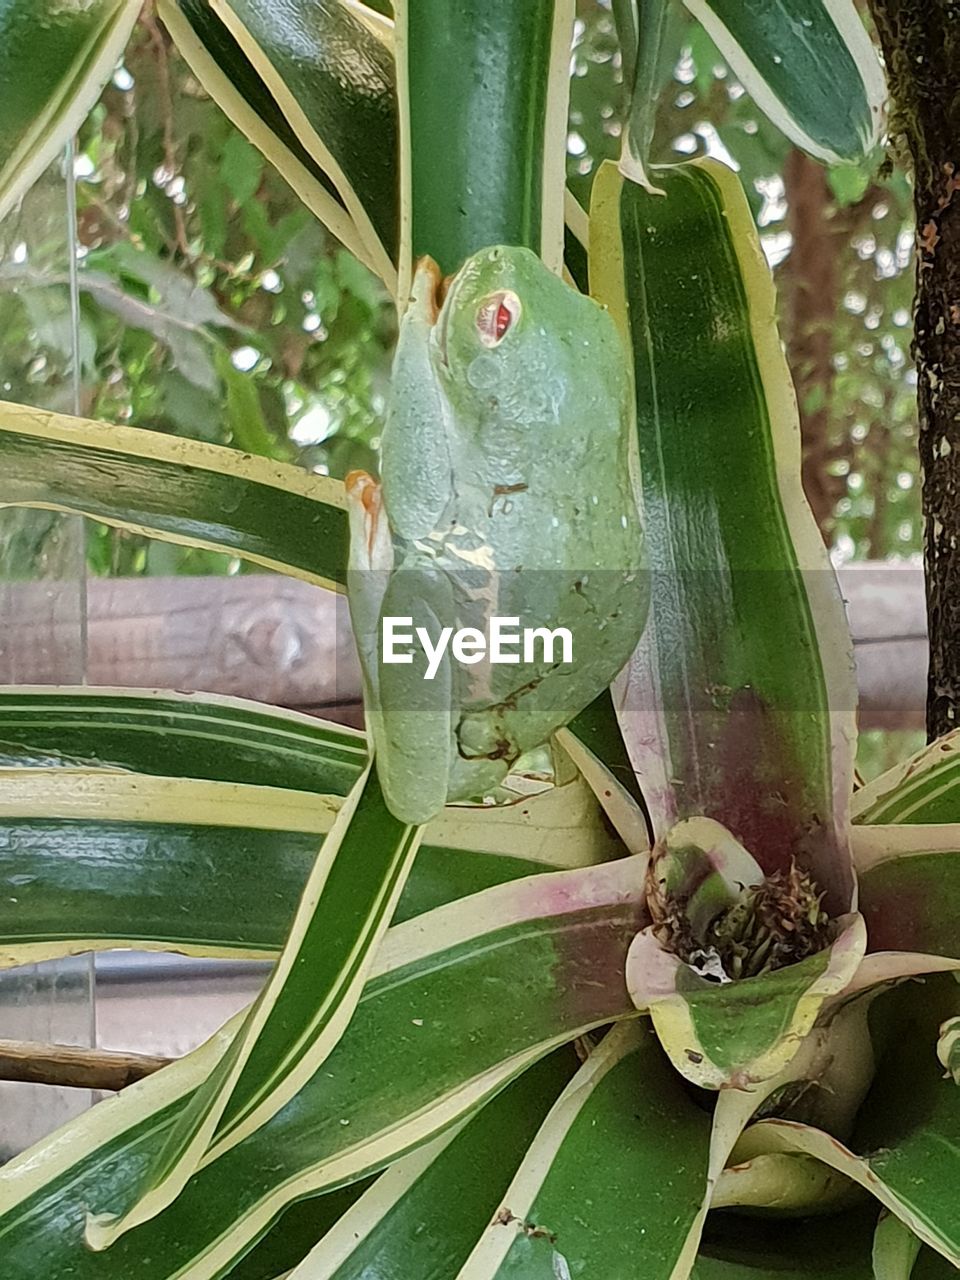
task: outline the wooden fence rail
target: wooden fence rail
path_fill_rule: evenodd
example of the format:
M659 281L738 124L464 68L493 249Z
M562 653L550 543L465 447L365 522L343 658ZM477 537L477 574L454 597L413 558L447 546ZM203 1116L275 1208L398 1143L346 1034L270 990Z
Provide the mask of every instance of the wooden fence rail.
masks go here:
M169 688L230 694L322 714L346 723L361 723L360 678L344 599L294 579L257 575L205 578L92 579L88 585L88 639L87 678L91 684ZM920 568L873 563L846 567L839 573L855 643L863 728L922 728L927 658L923 576ZM57 655L76 627L73 611L61 609L55 583L8 583L0 585L0 683L49 683L58 681Z

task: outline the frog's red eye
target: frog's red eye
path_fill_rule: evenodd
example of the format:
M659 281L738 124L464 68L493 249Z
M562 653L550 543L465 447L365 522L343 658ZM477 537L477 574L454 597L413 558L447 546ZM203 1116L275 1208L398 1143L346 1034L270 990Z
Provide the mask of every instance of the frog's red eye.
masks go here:
M480 338L485 346L494 347L503 339L520 314L521 306L519 298L511 291L501 291L490 296L481 303L477 312L476 323Z

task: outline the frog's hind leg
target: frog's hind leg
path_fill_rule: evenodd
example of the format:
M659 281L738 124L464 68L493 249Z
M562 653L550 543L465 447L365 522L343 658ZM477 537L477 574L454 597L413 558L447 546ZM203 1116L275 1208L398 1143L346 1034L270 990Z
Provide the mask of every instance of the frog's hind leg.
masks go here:
M514 765L532 751L548 745L554 732L567 721L560 720L555 689L551 689L547 673L541 673L497 704L487 706L464 715L456 728L460 756L467 760L478 778L484 765L489 770L499 770L501 778L514 771ZM582 708L575 708L574 714Z

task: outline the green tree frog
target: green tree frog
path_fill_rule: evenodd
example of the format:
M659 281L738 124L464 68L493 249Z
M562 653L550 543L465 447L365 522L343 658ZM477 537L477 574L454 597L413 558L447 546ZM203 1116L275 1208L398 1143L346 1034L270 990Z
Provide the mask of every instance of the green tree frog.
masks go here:
M489 798L524 753L543 745L611 682L631 654L643 630L648 606L630 370L621 338L608 312L555 276L526 248L496 246L474 254L445 288L433 261L420 261L399 335L381 451L381 483L358 471L346 478L351 531L348 594L365 684L367 715L386 803L396 817L411 823L425 823L448 802ZM543 645L496 663L463 646L460 659L443 641L465 627L486 634L493 617L517 621L520 628L566 628L572 640L572 662ZM404 662L384 662L383 619L401 618L430 638L435 657L415 643Z

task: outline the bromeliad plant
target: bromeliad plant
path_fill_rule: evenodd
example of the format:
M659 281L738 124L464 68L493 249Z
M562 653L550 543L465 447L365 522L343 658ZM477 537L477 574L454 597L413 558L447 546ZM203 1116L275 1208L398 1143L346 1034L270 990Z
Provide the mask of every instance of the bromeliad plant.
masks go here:
M450 459L459 493L502 446L521 475L498 497L526 511L531 535L607 559L608 535L592 505L566 507L550 401L579 397L583 368L554 364L595 300L610 312L630 372L649 573L650 619L626 675L609 694L603 657L554 708L550 786L511 756L513 803L442 806L453 700L429 706L442 731L410 739L368 662L368 713L401 781L386 797L365 737L318 720L224 698L98 689L6 689L0 695L1 951L6 965L120 946L277 960L258 1000L198 1050L97 1107L0 1171L0 1256L4 1280L326 1279L557 1280L931 1277L960 1267L960 1096L954 1083L960 959L960 739L945 739L868 787L853 792L854 686L841 600L800 488L797 413L775 326L772 284L737 177L714 161L653 170L647 162L658 66L671 49L665 4L617 2L624 68L634 90L622 161L599 172L589 215L563 193L571 0L399 0L392 20L352 0L160 0L160 15L201 82L332 231L387 283L405 312L416 259L429 254L462 300L462 264L498 245L508 261L543 262L510 283L504 334L521 309L550 335L523 386L522 449L495 407L519 390L488 364L488 452ZM349 568L346 496L340 483L225 449L5 404L0 411L0 502L75 512L164 539L219 549L339 591ZM828 162L860 158L878 140L883 82L851 0L688 0L759 101L794 139ZM2 3L3 199L8 208L82 117L135 20L137 5L111 0L74 5ZM390 532L416 541L437 513L405 504L453 437L437 423L468 389L420 385L405 362L395 395L417 393L423 427L393 462ZM601 492L623 494L625 457L616 445L585 462ZM633 641L645 613L641 595L623 602ZM573 561L560 565L564 591L581 588ZM559 277L542 296L527 289L545 270ZM353 545L371 533L360 504Z

